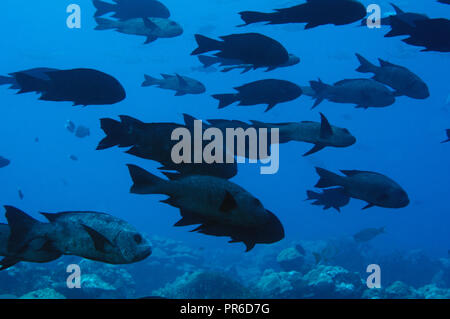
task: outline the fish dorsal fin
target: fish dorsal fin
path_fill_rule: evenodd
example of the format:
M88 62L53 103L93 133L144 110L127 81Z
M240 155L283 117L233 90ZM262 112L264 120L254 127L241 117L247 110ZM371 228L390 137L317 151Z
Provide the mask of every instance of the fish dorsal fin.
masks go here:
M83 224L82 225L82 226L89 235L93 241L94 242L94 246L96 250L102 252L106 252L106 247L107 245L114 246L107 238L92 228Z
M223 212L229 212L237 208L237 203L234 197L227 191L226 192L225 197L219 209Z
M173 77L172 75L165 74L161 73L161 76L165 79L169 79Z
M405 13L404 11L394 4L392 2L391 5L394 9L397 15L400 15Z
M10 235L8 243L8 252L20 252L27 244L28 236L32 230L35 225L39 223L38 221L33 218L22 211L14 207L10 206L5 206L6 212L6 218L10 227Z
M158 25L157 25L152 21L148 18L143 18L144 25L148 28L152 30L158 29L159 28Z
M177 77L181 88L185 88L188 87L188 82L184 79L186 78L184 78L178 74L176 74Z
M40 212L41 215L45 217L48 221L52 223L57 221L56 220L61 216L58 214L54 214L50 213Z
M381 67L396 67L398 66L382 59L378 59Z
M333 135L333 131L331 126L327 118L321 113L320 112L321 120L321 124L320 137L324 139L327 139Z

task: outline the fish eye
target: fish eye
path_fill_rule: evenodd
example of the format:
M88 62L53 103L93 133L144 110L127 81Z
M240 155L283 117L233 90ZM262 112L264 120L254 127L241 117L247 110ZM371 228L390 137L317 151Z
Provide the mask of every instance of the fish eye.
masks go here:
M134 234L134 238L133 236L135 242L138 244L141 244L143 239L142 240L142 236L138 234L136 234L135 236Z

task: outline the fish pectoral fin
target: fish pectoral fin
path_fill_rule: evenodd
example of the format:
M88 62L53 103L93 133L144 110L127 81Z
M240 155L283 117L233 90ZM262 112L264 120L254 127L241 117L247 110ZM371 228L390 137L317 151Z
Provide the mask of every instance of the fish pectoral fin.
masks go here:
M375 207L375 204L368 203L367 206L363 207L363 210L366 210L370 208Z
M176 96L182 96L186 95L186 92L181 91L177 91L175 95Z
M277 103L270 103L265 111L266 112L268 112L269 111L277 105Z
M39 250L40 251L42 251L52 253L58 251L54 246L51 240L47 240L42 246Z
M158 28L160 27L148 18L143 18L144 25L148 28L152 30L160 29Z
M321 144L315 144L315 146L309 151L303 155L305 157L311 155L320 151L325 148L325 146Z
M157 37L153 35L149 35L144 43L144 44L148 44L153 42L157 40Z
M114 246L109 239L108 239L100 233L95 230L92 228L83 224L82 225L85 230L89 235L90 236L94 243L95 249L101 252L106 252L106 246L109 245L113 247L115 247Z
M227 191L226 192L225 197L219 209L220 209L221 212L229 212L237 208L237 203L233 196Z
M188 82L181 76L178 74L176 74L178 80L180 85L180 87L184 87L185 88L189 86Z
M243 243L246 245L246 252L249 252L255 247L256 243L252 241L247 241Z

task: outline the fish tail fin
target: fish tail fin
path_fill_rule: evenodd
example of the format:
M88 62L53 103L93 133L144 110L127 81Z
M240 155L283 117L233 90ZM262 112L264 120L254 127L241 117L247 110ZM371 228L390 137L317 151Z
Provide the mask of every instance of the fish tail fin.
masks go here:
M14 84L15 82L13 77L4 76L0 76L0 85L10 84Z
M120 145L122 137L128 133L126 131L121 122L108 118L100 119L101 123L101 127L107 136L102 140L100 142L97 147L97 150L102 150L110 148L117 145Z
M375 71L376 67L376 66L366 59L361 55L357 53L356 52L356 56L360 63L360 66L355 70L362 73L371 73Z
M261 22L269 21L270 19L270 14L268 13L264 13L252 11L245 11L238 13L241 17L241 19L246 23L238 26L238 27L242 27L251 24Z
M313 109L319 105L325 98L326 93L328 89L330 86L324 83L319 79L318 81L310 81L310 85L314 92L315 92L314 97L316 100L312 108Z
M113 12L115 9L115 4L111 4L103 1L97 0L93 0L93 3L95 7L97 10L94 16L95 17L99 17L111 12Z
M145 79L146 80L142 83L142 87L146 87L159 84L160 82L161 81L157 79L148 75L144 75Z
M239 98L237 94L217 94L212 97L220 101L219 102L219 109L225 108L226 107L239 100Z
M202 35L196 34L195 37L196 41L198 45L198 48L191 53L191 55L196 55L208 52L213 51L219 50L222 46L222 42L220 41L209 38Z
M318 182L315 186L315 187L320 188L326 188L336 186L340 186L340 181L341 177L338 175L327 170L318 167L317 166L316 171L320 177L319 181Z
M217 63L218 63L218 59L215 57L208 56L204 55L199 55L198 57L199 61L203 64L205 68L209 67Z
M95 30L107 30L116 28L116 22L112 20L103 18L95 18L97 25L95 28Z
M169 182L156 176L137 166L129 164L128 166L129 172L134 184L131 188L130 192L134 194L164 194L162 190L163 186Z
M47 81L43 79L36 78L27 74L18 72L20 73L14 73L14 77L17 83L18 87L20 87L20 91L18 92L19 94L23 93L34 92L43 92L47 90L48 86L48 81Z
M26 247L29 236L33 228L41 222L36 220L22 211L12 206L5 206L6 211L5 215L9 225L10 229L10 235L8 243L8 252L18 253Z

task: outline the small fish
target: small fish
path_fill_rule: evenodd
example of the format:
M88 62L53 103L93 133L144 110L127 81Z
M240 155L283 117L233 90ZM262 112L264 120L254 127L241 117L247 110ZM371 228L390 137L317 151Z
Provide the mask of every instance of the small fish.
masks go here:
M84 138L90 136L90 129L87 127L81 125L79 126L78 126L75 132L75 136L79 138Z
M447 129L446 132L448 139L442 142L442 143L446 143L450 142L450 129Z
M21 189L18 189L18 195L21 201L22 200L24 199L24 195Z
M350 198L345 192L345 188L333 188L331 189L326 189L321 192L323 193L319 193L312 191L307 191L307 196L308 196L307 200L315 200L312 205L320 206L324 206L323 210L327 210L333 208L339 212L341 212L341 208L345 206L350 202Z
M381 234L385 234L385 227L381 227L383 228L371 228L365 229L359 232L353 236L355 241L360 243L364 242L368 242L372 240Z
M302 95L302 91L300 87L291 82L283 80L268 79L249 83L234 89L239 93L231 94L217 94L212 96L219 101L219 108L223 108L235 102L239 101L241 106L248 106L260 104L267 104L266 112L270 110L280 103L292 101L296 99Z
M11 164L10 160L7 159L1 156L0 157L0 168L8 167L7 166Z
M70 155L70 157L69 158L73 161L78 161L78 157L74 155Z
M171 20L162 18L144 18L132 19L124 21L119 21L103 18L96 18L97 26L94 30L109 30L113 29L120 33L131 35L145 36L147 38L144 44L148 44L153 42L160 38L171 38L179 36L183 33L183 28L177 23Z
M367 171L349 170L340 171L346 176L343 177L321 168L315 168L320 178L315 187L320 188L328 188L336 186L340 186L345 190L345 194L352 198L359 199L367 202L366 209L376 206L387 208L403 208L409 205L410 201L407 194L400 185L391 179L381 174Z
M175 76L164 74L160 74L164 79L157 79L152 77L148 75L145 75L145 80L142 85L142 87L153 86L158 86L159 88L176 91L176 96L182 96L188 94L203 94L206 90L205 86L200 82L194 79L184 76L177 74Z
M121 21L128 20L135 18L170 18L170 13L166 6L160 2L155 0L114 0L114 4L98 0L94 0L93 3L97 10L94 17L99 17L109 13L114 12L113 17Z
M69 120L67 121L65 126L67 130L71 133L74 133L75 131L76 125L71 121Z

